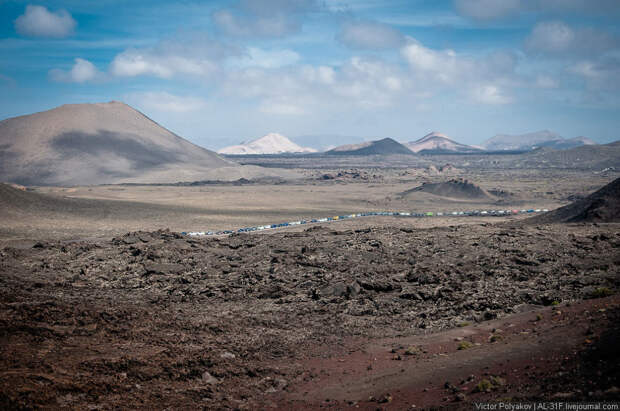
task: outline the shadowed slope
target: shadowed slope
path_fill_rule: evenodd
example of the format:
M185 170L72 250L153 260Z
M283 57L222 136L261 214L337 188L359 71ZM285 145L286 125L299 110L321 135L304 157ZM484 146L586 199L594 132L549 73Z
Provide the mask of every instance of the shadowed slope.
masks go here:
M51 218L60 219L86 218L100 222L104 219L115 219L120 220L125 219L156 218L165 213L182 213L200 212L200 210L189 207L179 207L164 205L143 203L135 201L126 201L95 199L72 198L23 190L16 188L9 184L0 184L0 220L15 219L25 221L32 218L32 224L36 224L34 220Z
M340 146L326 152L326 154L333 155L379 155L402 154L413 154L413 152L403 145L390 138L384 138L384 139L357 144Z
M545 214L534 217L527 221L536 223L579 222L616 222L620 221L620 177L612 182L585 198Z
M403 197L416 192L421 192L428 193L444 197L463 199L491 199L492 195L485 190L478 186L465 180L458 180L454 179L446 182L436 183L425 183L419 186L401 193Z
M264 176L265 172L256 167L244 167L220 157L215 153L193 144L164 128L136 110L120 102L66 105L47 111L0 121L0 172L5 180L26 185L79 185L136 182L153 183L172 183L180 181L213 180L231 180Z

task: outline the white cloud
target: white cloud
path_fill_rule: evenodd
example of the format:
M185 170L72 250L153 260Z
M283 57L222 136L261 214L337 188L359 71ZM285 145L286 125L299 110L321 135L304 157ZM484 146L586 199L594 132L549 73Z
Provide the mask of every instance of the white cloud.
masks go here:
M503 90L499 89L501 88L496 85L483 85L472 89L472 95L474 100L484 104L496 105L501 104L507 104L512 102L512 99L504 94Z
M587 61L582 61L575 65L570 68L570 71L576 74L578 74L586 78L594 79L601 76L601 72L597 68L595 63Z
M140 107L147 109L161 112L184 113L192 112L205 109L209 104L204 98L189 96L180 96L164 92L145 92L143 93L134 93L126 96L127 101L129 101Z
M28 5L24 14L18 17L15 21L15 28L20 35L31 37L54 38L63 38L72 34L76 26L76 22L66 10L60 10L56 12L50 12L47 8L42 6Z
M222 31L230 35L248 37L281 37L298 32L301 28L301 17L307 13L319 8L317 0L242 0L228 8L216 11L213 15L213 21Z
M336 113L357 110L371 110L379 108L393 107L403 103L428 96L426 89L414 83L409 72L399 64L387 62L377 58L354 56L340 65L330 66L321 65L317 66L309 65L293 66L272 70L255 67L234 71L228 75L222 91L227 96L241 97L249 101L257 101L262 113L285 115L320 115L330 116Z
M243 10L252 15L256 15L260 16L265 15L269 15L283 13L295 15L296 14L302 14L319 9L319 3L315 0L240 0L235 8Z
M326 97L327 85L321 81L330 78L324 69L307 66L276 69L269 69L254 67L233 71L228 74L221 90L224 97L242 98L248 101L256 101L259 113L283 116L297 116L310 113L319 108L321 100L326 105L331 103Z
M214 63L208 60L200 59L194 59L190 57L170 54L166 55L159 55L146 50L140 50L132 49L123 52L115 57L111 64L111 69L112 75L130 77L141 75L150 75L162 78L169 78L176 74L201 75L207 75L212 73L216 67Z
M548 75L547 75L542 74L537 76L535 81L537 87L547 89L554 89L559 87L559 81L554 78Z
M259 111L268 114L282 115L291 116L295 116L305 114L306 112L303 107L300 107L296 102L288 101L288 99L266 99L260 103L259 107Z
M300 55L294 51L290 50L265 50L254 47L250 47L245 55L239 58L232 59L230 63L232 66L247 67L276 68L282 67L295 64L300 60Z
M565 51L570 48L574 41L576 36L574 31L567 25L558 21L554 21L550 22L543 22L536 24L526 42L527 46L532 49L537 50L551 52L558 52Z
M507 89L519 83L518 77L514 71L517 63L516 57L509 53L498 52L482 57L475 57L459 55L454 50L432 50L411 38L408 44L401 49L401 54L408 63L415 82L419 88L432 95L442 92L459 92L469 99L479 103L488 104L506 104L514 101L507 93Z
M405 95L410 84L406 73L396 65L388 64L380 60L358 57L354 57L339 67L302 65L275 69L267 69L255 67L232 71L226 78L222 91L227 96L232 96L258 101L260 112L283 115L295 115L322 112L335 112L354 108L361 109L389 106Z
M356 21L352 22L347 22L343 24L337 38L340 42L349 47L356 49L376 49L374 50L396 48L402 46L405 41L404 35L397 30L386 24L367 21Z
M580 62L569 68L569 71L582 77L585 81L589 90L608 91L616 93L620 86L620 54L617 54L604 57L596 61L585 60Z
M506 52L497 52L484 56L471 56L459 54L450 49L442 50L437 50L426 47L412 38L409 43L401 49L401 54L409 64L412 71L417 77L448 85L461 84L482 79L486 82L499 80L506 81L515 75L516 58L513 54Z
M333 88L334 93L339 97L343 97L363 108L384 107L394 104L412 85L406 73L397 66L388 64L380 60L358 57L352 57L347 63L342 66L339 75Z
M515 73L516 57L508 53L496 53L481 57L461 55L451 50L438 50L429 48L409 37L400 52L401 62L389 62L379 58L353 56L341 64L329 65L317 65L299 64L300 56L294 51L286 49L267 50L251 47L241 53L216 43L171 41L149 48L128 50L116 56L110 67L110 73L119 76L149 75L167 79L179 75L192 75L200 77L196 81L204 82L203 76L216 79L210 93L222 100L242 101L254 107L257 113L281 116L307 116L318 115L331 116L335 113L408 106L413 107L427 99L439 95L446 95L483 104L506 104L512 102L510 91L518 81ZM187 97L151 93L142 95L138 105L155 110L180 113L194 110L205 102Z
M221 10L213 13L213 18L216 25L225 32L230 35L248 37L252 36L273 37L278 37L293 33L298 31L300 26L296 20L292 20L283 14L278 14L271 16L264 16L252 17L238 16L227 10Z
M617 0L530 0L523 2L526 4L531 3L530 9L533 9L549 13L569 13L592 14L606 14L604 15L617 14L620 10Z
M458 12L462 15L478 20L491 20L500 18L504 18L519 11L523 3L518 0L455 0L455 5Z
M407 45L401 48L401 55L407 66L375 58L355 56L341 64L332 66L294 65L279 66L271 65L236 66L222 75L222 86L218 91L224 98L233 97L256 103L259 111L266 114L289 115L311 115L321 112L327 114L352 110L368 110L405 105L415 106L423 100L439 95L456 96L463 100L483 104L507 104L513 102L510 91L523 83L515 71L517 60L511 53L494 53L482 57L462 56L451 50L437 50L426 47L413 39L409 39Z
M475 69L475 64L473 60L464 57L460 57L452 50L434 50L426 47L413 39L406 46L401 49L401 54L408 63L412 71L420 78L444 84L455 84L460 81L463 77L471 74Z
M607 16L620 14L620 8L617 0L454 0L456 10L461 15L481 22L502 19L522 13L535 13L550 16L561 16L575 14L603 15Z
M333 67L327 66L320 66L316 67L310 66L303 66L301 69L301 74L305 81L327 85L331 85L335 83L336 72Z
M617 37L611 35L591 28L574 29L565 23L560 21L547 21L536 24L532 30L525 43L526 48L530 51L550 54L563 55L590 55L599 54L618 47L620 44Z
M134 48L126 50L116 56L110 66L111 74L121 77L131 77L143 75L153 76L161 78L170 78L176 75L205 76L210 76L218 71L220 61L227 57L239 52L234 48L226 46L207 37L201 36L191 36L187 39L179 38L162 42L154 47L138 49Z
M65 82L83 83L103 79L103 74L96 67L96 66L89 61L81 58L75 58L73 67L68 71L57 69L50 70L50 76L54 81Z
M302 70L295 68L288 70L272 70L253 67L245 69L233 71L229 73L223 86L222 92L227 95L240 96L244 98L274 101L292 101L292 97L296 95L301 99L314 95L316 93L310 93L306 86L308 84L300 74Z

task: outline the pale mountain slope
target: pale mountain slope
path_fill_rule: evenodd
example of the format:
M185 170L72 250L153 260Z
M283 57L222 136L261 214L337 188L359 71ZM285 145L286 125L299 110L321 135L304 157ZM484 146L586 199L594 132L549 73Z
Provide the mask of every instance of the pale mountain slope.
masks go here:
M252 141L251 141L232 146L226 147L218 151L220 154L235 155L281 154L286 153L307 153L318 152L314 148L302 147L296 144L283 135L276 133L270 133L260 138Z
M405 144L410 150L416 153L425 152L441 152L446 153L455 152L459 153L472 152L477 152L481 150L478 148L459 143L451 139L447 136L441 133L435 131L430 133L418 140L406 143Z
M482 145L487 151L526 150L531 150L543 147L547 147L557 149L567 149L577 147L584 145L593 145L597 143L585 137L577 137L570 139L566 139L557 133L547 130L535 132L518 135L511 135L505 134L497 135L483 142Z
M254 167L244 167L222 158L215 153L191 143L166 129L136 110L120 102L64 105L48 111L8 119L0 122L0 173L2 180L29 185L75 185L131 183L170 183L182 181L213 180L229 180L278 173Z

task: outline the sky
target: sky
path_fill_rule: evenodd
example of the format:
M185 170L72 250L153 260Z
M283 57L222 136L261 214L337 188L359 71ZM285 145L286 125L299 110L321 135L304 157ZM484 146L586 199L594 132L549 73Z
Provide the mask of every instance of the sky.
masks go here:
M567 138L585 136L601 143L617 140L620 123L620 0L224 0L220 1L104 0L54 0L36 3L26 1L0 0L0 119L46 110L64 104L119 100L131 105L170 130L201 146L216 149L259 137L270 132L279 132L304 145L318 148L388 136L400 141L413 141L432 131L441 131L461 143L476 144L497 134L521 134L547 128Z

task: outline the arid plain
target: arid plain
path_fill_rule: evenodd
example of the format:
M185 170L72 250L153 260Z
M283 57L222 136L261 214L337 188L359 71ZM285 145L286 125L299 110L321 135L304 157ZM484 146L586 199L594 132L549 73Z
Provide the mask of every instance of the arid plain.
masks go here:
M105 238L130 231L167 229L180 232L235 229L244 227L370 211L402 211L433 212L490 209L554 208L564 205L601 187L613 179L614 173L597 174L578 170L492 170L452 169L442 172L420 168L369 168L357 167L337 169L332 166L324 169L293 169L301 177L294 181L274 183L257 181L186 186L164 185L111 185L76 187L32 187L29 192L49 195L58 201L49 202L47 198L27 197L24 201L10 203L7 196L1 219L0 237L4 240L31 237L56 239ZM498 196L472 197L465 193L452 198L421 192L401 194L425 183L440 183L462 178L488 191L505 192ZM382 217L335 223L333 228L372 224L400 224L424 227L449 224L467 224L480 219L470 218L457 220L453 218L409 219ZM502 218L497 217L486 221L497 221Z
M0 294L0 410L424 410L453 409L495 411L620 409L620 25L620 0L405 0L17 1L0 1Z
M221 230L370 211L452 212L474 210L553 209L578 201L617 178L617 173L565 169L511 170L460 168L446 164L442 157L431 157L437 164L423 167L347 167L291 168L300 178L293 181L244 181L190 185L117 185L58 187L3 186L0 264L2 268L2 404L7 407L75 408L100 407L162 408L171 407L316 409L321 408L398 409L435 406L468 407L472 401L499 399L616 399L618 356L612 353L617 340L620 224L599 219L570 223L531 221L530 215L437 217L369 217L207 238L185 236L180 232Z

